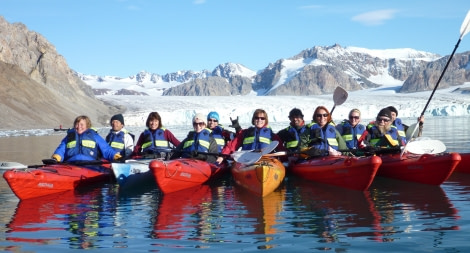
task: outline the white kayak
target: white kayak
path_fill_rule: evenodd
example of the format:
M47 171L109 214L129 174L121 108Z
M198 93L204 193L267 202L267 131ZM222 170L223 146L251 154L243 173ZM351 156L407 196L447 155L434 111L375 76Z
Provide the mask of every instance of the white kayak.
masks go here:
M153 159L132 159L130 160L126 160L125 163L112 163L111 167L113 171L120 188L128 189L143 186L150 184L155 183L153 176L149 168L149 164Z

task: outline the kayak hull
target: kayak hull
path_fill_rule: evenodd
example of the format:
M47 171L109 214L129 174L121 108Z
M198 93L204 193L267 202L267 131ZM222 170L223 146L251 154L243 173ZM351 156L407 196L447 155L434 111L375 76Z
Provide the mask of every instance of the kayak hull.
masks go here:
M367 190L373 181L382 162L381 158L377 156L361 157L335 156L327 156L301 161L293 164L289 166L289 172L298 177L313 181L361 191Z
M240 163L234 163L231 172L232 176L236 183L238 185L261 197L266 196L276 190L280 185L285 177L286 170L283 164L276 158L266 157L262 157L258 162L248 165Z
M452 173L461 160L460 154L456 153L426 154L420 155L405 153L400 159L400 153L396 154L387 154L381 155L382 160L382 164L377 174L378 176L425 184L436 185L442 184Z
M217 178L228 172L228 168L225 163L219 166L213 163L210 163L194 159L184 158L166 161L160 160L152 160L149 165L150 170L160 190L164 193L169 193L178 191L197 186L205 183L212 179Z
M117 183L118 183L121 190L132 189L147 186L151 184L155 184L154 178L150 170L149 165L153 159L140 159L136 160L128 160L124 163L112 163L111 166Z
M456 172L465 173L470 174L470 153L459 153L461 157L461 159L460 163L456 166L455 171Z
M29 199L70 190L74 190L76 188L101 182L110 181L112 178L111 171L108 166L81 166L58 164L51 165L46 165L42 167L31 169L13 169L4 172L3 176L13 192L20 200Z

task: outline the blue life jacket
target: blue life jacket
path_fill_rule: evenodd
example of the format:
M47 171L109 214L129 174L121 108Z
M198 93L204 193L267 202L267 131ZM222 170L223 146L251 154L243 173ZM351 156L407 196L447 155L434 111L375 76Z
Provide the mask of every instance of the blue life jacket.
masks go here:
M99 152L97 144L95 140L95 136L99 134L93 129L89 128L84 132L80 135L73 129L69 129L67 132L67 137L65 154L64 161L66 161L75 156L79 156L81 155L90 160L97 160L101 158L101 154ZM82 160L87 160L85 159L79 159Z
M402 122L400 118L396 118L394 122L392 124L393 127L397 127L396 128L398 132L398 135L402 137L402 141L406 144L406 136L405 127Z
M343 138L345 140L347 147L352 149L354 148L358 148L358 144L357 142L358 140L365 130L365 126L361 124L357 124L354 128L348 120L344 120L341 124L337 125L336 128Z
M120 131L116 133L111 129L109 134L106 137L106 141L115 151L120 152L121 156L125 157L125 144L124 137L126 133L127 132L121 131Z
M218 148L218 152L220 153L225 145L225 140L222 133L224 129L222 127L218 126L214 127L216 128L211 129L212 133L212 135L216 141Z
M164 132L167 129L163 128L158 128L160 129L157 129L153 132L148 129L146 129L143 133L142 149L142 153L157 153L161 151L170 147L169 142L169 141L165 139Z
M312 146L318 149L328 151L328 146L331 146L333 149L338 150L338 142L336 138L336 130L335 126L331 123L329 123L323 128L320 127L317 123L313 122L306 126L310 129L310 139L311 141L310 146Z
M272 129L269 127L264 127L259 129L253 126L250 127L243 132L244 134L242 148L242 150L258 150L263 148L269 145L271 142L273 134Z
M194 131L189 132L185 142L183 144L183 149L182 157L191 157L191 153L194 151L201 152L207 152L209 151L210 143L211 131L207 128L202 130L202 131L198 133Z
M291 151L298 151L301 145L301 141L300 136L303 133L308 129L305 125L298 129L290 125L288 127L282 130L278 133L279 136L282 140L283 141L286 148Z

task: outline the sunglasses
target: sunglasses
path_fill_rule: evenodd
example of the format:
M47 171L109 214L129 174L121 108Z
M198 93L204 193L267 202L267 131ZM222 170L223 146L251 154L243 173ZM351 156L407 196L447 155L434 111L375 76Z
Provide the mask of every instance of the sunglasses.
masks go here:
M323 113L325 114L315 114L315 117L321 118L319 117L327 117L330 115L327 113Z
M355 119L357 120L361 117L357 116L349 116L349 119Z
M263 117L256 117L253 119L258 120L264 120L267 118Z
M383 121L384 122L389 122L390 120L391 119L381 118L377 118L378 123L379 122Z
M209 119L208 122L218 122L218 120L213 119Z
M193 122L193 126L200 126L201 127L205 125L205 123L203 122Z

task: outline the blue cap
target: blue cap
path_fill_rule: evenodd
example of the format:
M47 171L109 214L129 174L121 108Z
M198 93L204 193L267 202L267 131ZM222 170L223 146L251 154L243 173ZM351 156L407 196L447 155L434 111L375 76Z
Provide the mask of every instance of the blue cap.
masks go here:
M217 112L213 111L209 113L207 117L207 120L212 119L217 119L215 120L220 121L219 116L219 114Z

